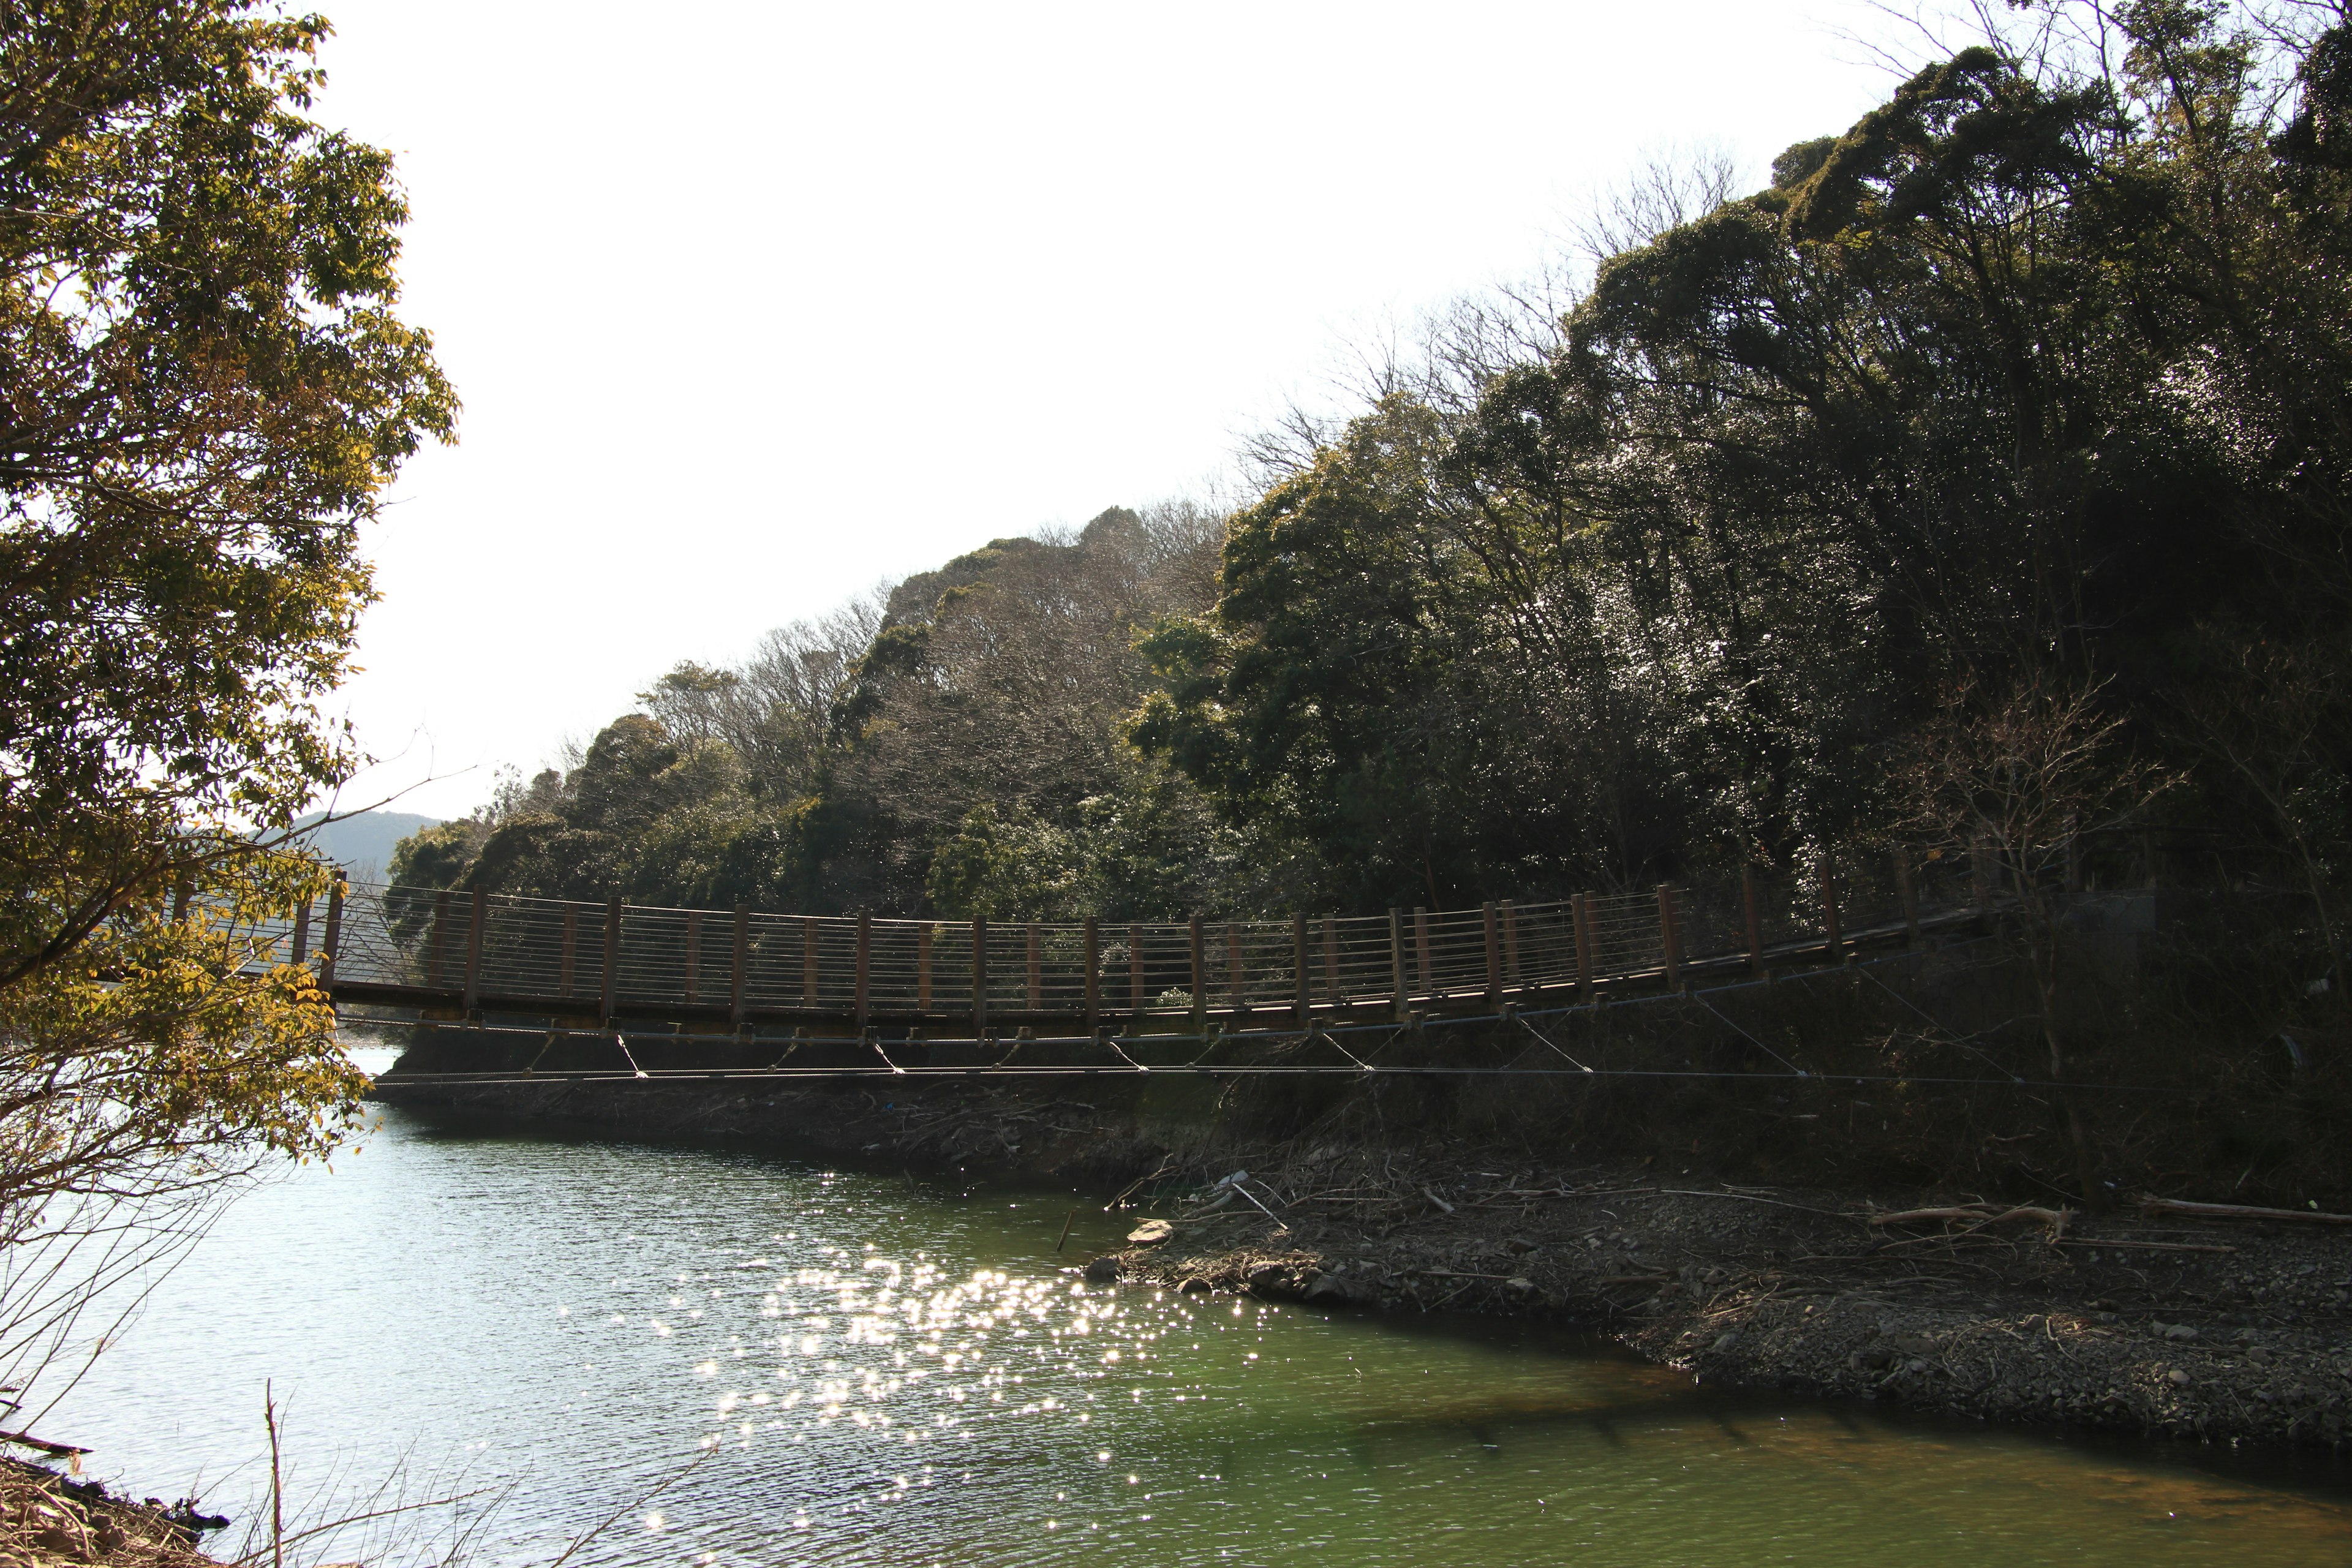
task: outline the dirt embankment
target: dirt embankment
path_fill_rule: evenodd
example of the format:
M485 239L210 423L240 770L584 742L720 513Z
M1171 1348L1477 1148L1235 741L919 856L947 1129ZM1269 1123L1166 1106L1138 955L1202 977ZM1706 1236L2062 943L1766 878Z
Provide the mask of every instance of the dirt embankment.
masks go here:
M1238 1291L1324 1306L1536 1315L1592 1326L1655 1360L1714 1382L1904 1404L1983 1417L2230 1440L2341 1446L2352 1419L2352 1226L2097 1215L1999 1203L1888 1225L1892 1212L1971 1204L1979 1194L1727 1184L1670 1157L1585 1167L1532 1160L1523 1142L1243 1139L1085 1079L1059 1086L775 1089L558 1085L386 1092L389 1099L508 1121L644 1136L757 1138L808 1157L913 1165L1109 1191L1171 1222L1168 1238L1107 1256L1093 1269L1171 1288Z

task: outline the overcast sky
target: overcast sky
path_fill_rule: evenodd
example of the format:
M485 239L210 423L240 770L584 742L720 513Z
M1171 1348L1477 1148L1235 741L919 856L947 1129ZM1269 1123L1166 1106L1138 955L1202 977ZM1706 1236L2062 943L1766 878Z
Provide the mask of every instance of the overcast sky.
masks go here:
M1617 3L1090 6L519 4L511 0L320 0L336 24L320 117L394 151L412 201L403 311L431 331L465 404L460 445L413 461L370 541L383 599L363 622L360 675L339 697L380 766L345 794L353 805L438 773L398 807L456 816L483 798L498 764L536 768L569 736L585 739L677 659L735 660L766 629L998 537L1209 488L1229 472L1237 437L1296 395L1314 396L1350 342L1559 254L1585 200L1664 146L1714 142L1737 155L1752 184L1789 142L1843 129L1892 83L1845 35L1882 29L1864 0Z

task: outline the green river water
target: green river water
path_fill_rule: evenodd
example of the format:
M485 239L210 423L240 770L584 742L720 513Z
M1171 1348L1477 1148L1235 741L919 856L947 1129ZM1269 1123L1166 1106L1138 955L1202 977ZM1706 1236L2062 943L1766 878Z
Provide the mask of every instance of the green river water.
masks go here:
M395 1473L412 1498L446 1490L478 1495L311 1545L429 1560L459 1532L480 1564L547 1563L604 1519L575 1564L2330 1564L2352 1563L2352 1489L2326 1461L1981 1428L1786 1397L1723 1394L1567 1335L1459 1320L1349 1314L1082 1284L1064 1269L1130 1223L1087 1209L1063 1255L1052 1244L1074 1197L814 1167L757 1153L453 1131L393 1110L362 1153L274 1184L239 1202L42 1429L93 1447L92 1468L147 1494L194 1491L247 1522L264 1476L263 1385L288 1403L289 1495L306 1518L345 1508Z

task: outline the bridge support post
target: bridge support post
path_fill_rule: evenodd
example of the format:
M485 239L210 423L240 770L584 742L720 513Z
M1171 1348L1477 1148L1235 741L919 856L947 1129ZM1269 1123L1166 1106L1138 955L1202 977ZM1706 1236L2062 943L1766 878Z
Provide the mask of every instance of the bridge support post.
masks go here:
M1843 955L1835 861L1831 856L1823 854L1817 862L1826 952L1831 962L1839 962Z
M1591 895L1590 891L1574 894L1571 906L1575 938L1579 994L1589 1000L1592 992L1594 976L1594 937Z
M1143 925L1131 922L1128 928L1129 972L1129 1008L1139 1021L1145 1006L1145 963L1143 943Z
M989 983L987 954L987 921L983 918L974 918L971 923L971 996L975 1040L986 1038L988 1024L987 1002Z
M601 1016L608 1025L615 1014L617 1000L617 973L622 931L623 900L617 894L608 898L606 905L600 980Z
M1433 967L1431 937L1426 909L1416 906L1412 915L1418 971L1419 990L1433 1002L1437 999L1438 988Z
M1207 981L1203 929L1201 918L1196 913L1189 918L1189 931L1192 986L1192 1024L1195 1035L1205 1031L1206 992Z
M322 987L332 986L340 943L344 884L339 875L330 890L327 914L320 952L320 983Z
M1294 1003L1297 1018L1301 1029L1310 1026L1312 1015L1311 979L1307 963L1307 924L1304 913L1295 912L1292 918L1292 942L1294 963Z
M1491 1003L1499 1000L1502 990L1502 979L1497 907L1494 900L1483 902L1481 910L1486 968L1485 997Z
M869 910L860 910L856 918L856 937L855 968L855 1020L856 1036L862 1040L866 1036L870 1012L871 942L871 916Z
M479 1002L481 961L488 911L488 892L478 886L472 892L468 918L462 1001L464 1011L470 1016L478 1009Z
M1099 991L1100 945L1097 916L1088 915L1085 921L1085 1000L1086 1027L1090 1038L1099 1033L1100 995Z
M1672 883L1660 883L1657 889L1657 896L1664 979L1668 989L1680 988L1681 946L1677 890Z
M919 1013L927 1014L931 1010L933 985L933 961L936 926L932 922L924 921L918 928L917 991L917 1008Z
M1506 989L1515 996L1524 991L1519 946L1519 934L1514 900L1502 900L1499 906L1503 951L1504 979Z
M440 986L446 939L450 894L447 889L436 892L432 918L427 939L424 983L428 988L436 989Z
M1402 912L1397 907L1389 909L1389 941L1394 1016L1400 1024L1410 1018L1410 990L1405 968Z
M745 1021L749 934L749 910L743 902L735 904L731 940L730 1005L730 1024L740 1032Z
M1230 1005L1236 1015L1245 1014L1248 1010L1244 950L1239 922L1227 921L1224 928L1227 989Z
M297 910L292 932L290 963L297 966L303 965L308 954L311 910L310 901L307 898Z

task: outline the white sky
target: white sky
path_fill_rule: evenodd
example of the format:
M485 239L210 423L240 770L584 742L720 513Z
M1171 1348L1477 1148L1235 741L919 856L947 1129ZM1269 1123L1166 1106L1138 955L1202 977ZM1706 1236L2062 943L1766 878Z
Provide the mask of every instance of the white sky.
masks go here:
M1863 0L1550 4L1062 5L558 5L488 0L320 0L336 23L320 117L394 151L412 199L403 313L429 329L465 403L460 446L415 459L370 541L383 599L363 623L360 675L339 697L380 765L344 794L356 805L436 773L398 808L457 816L486 795L496 765L540 766L567 735L585 739L678 658L732 661L767 628L1003 535L1203 489L1226 471L1238 437L1295 392L1313 393L1348 342L1559 253L1584 197L1666 144L1714 141L1736 153L1759 185L1771 155L1796 140L1843 130L1893 84L1843 33L1883 26Z

